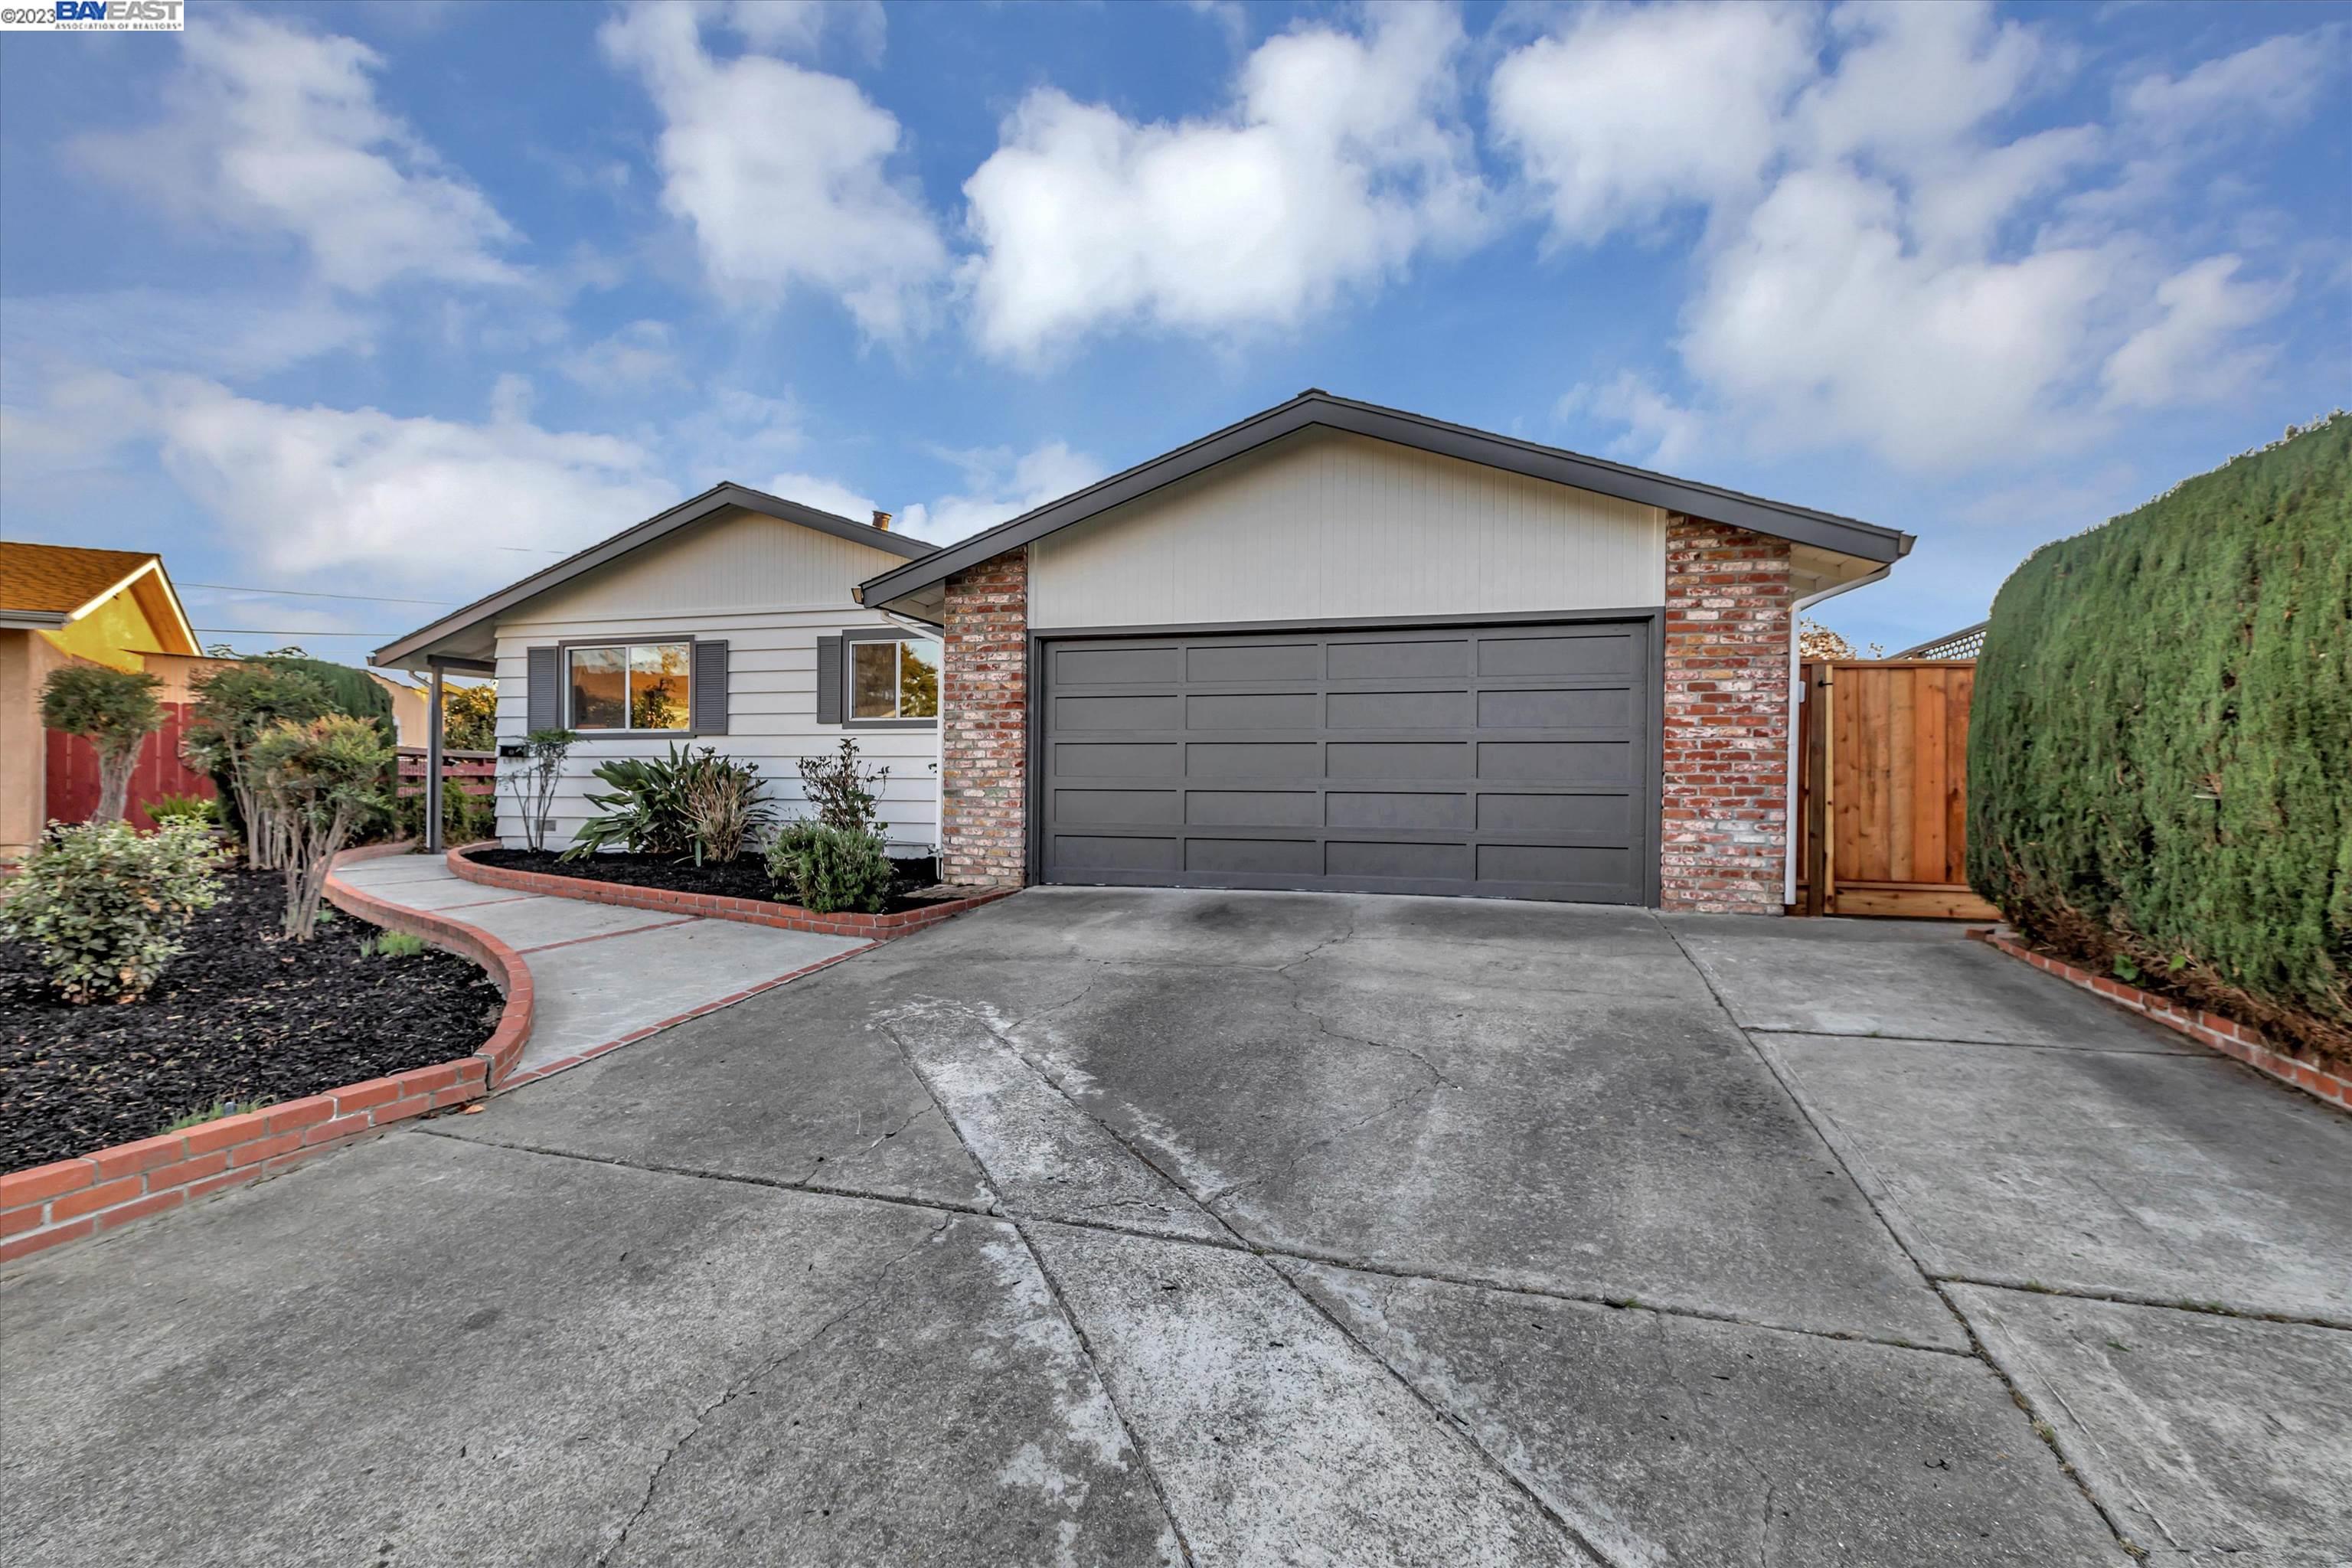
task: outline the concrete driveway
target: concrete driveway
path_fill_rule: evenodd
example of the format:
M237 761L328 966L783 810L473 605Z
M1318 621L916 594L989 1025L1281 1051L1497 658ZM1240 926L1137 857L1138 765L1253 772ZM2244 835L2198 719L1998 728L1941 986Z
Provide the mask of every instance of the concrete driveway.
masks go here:
M1678 918L1591 908L1303 895L1055 889L1031 891L501 1098L139 1228L18 1266L0 1289L0 1365L8 1404L0 1541L23 1563L1454 1564L2127 1563L2126 1539L2161 1563L2299 1565L2352 1562L2352 1121L1940 928Z

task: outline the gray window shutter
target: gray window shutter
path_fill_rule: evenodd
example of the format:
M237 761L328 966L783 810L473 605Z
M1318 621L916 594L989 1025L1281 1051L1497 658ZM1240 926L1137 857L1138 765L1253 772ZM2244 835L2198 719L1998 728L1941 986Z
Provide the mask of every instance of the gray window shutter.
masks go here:
M843 637L837 636L820 637L817 640L816 687L816 719L820 724L840 724L843 721Z
M727 734L729 715L728 687L729 647L728 641L698 639L693 645L690 699L692 729L699 735Z
M527 650L526 730L531 731L561 728L562 724L561 648L551 646L530 647Z

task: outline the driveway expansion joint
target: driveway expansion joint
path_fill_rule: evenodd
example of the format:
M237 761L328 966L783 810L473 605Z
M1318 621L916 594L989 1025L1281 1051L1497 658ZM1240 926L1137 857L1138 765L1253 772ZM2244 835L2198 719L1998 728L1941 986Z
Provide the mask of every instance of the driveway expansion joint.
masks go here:
M2168 1298L2137 1292L2046 1284L2039 1280L1959 1274L1940 1274L1930 1277L1940 1286L1953 1284L2071 1300L2097 1301L2200 1315L2313 1328L2339 1332L2352 1332L2352 1320L2272 1311L2219 1301Z

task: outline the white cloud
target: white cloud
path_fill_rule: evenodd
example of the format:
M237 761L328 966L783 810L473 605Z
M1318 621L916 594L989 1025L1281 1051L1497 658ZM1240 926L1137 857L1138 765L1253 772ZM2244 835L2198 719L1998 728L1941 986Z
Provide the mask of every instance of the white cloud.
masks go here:
M839 297L864 331L878 338L897 338L923 325L930 289L946 270L947 250L919 201L888 177L887 163L902 141L898 121L848 80L755 52L720 60L704 47L701 11L683 5L639 5L605 25L599 35L609 58L639 73L667 122L658 144L665 209L691 226L710 286L734 305L772 305L795 288L814 287ZM724 14L759 37L803 39L760 6Z
M1549 206L1555 240L1590 243L1621 227L1647 227L1676 205L1750 198L1775 153L1777 126L1793 92L1814 72L1812 14L1790 5L1748 5L1596 8L1577 13L1560 32L1510 53L1495 70L1490 95L1496 138L1514 155Z
M2249 121L2258 124L2281 125L2295 122L2312 108L2326 75L2341 62L2346 30L2328 26L2305 35L2273 37L2225 58L2202 63L2178 78L2157 72L2137 80L2120 96L2124 110L2162 137L2171 139Z
M520 418L496 418L480 425L359 410L289 406L237 396L215 383L177 375L156 382L153 400L164 468L218 522L226 542L278 581L358 572L368 581L486 587L517 574L518 551L543 563L656 511L677 498L643 447L611 436L548 431Z
M2155 320L2143 303L2170 269L2158 237L2122 226L2126 204L2084 200L2084 180L2146 163L2153 142L2133 116L2203 113L2285 79L2276 51L2253 49L2179 79L2147 78L2131 91L2126 121L2004 136L2000 126L2074 63L2032 26L2000 20L1984 5L1846 5L1826 14L1748 6L1584 10L1499 62L1492 84L1496 133L1550 207L1555 238L1590 244L1697 208L1707 219L1676 347L1692 392L1684 403L1630 374L1572 393L1568 407L1615 417L1660 455L1688 449L1698 421L1780 447L1859 446L1908 469L1940 469L2080 446L2118 405L2189 396L2186 366L2196 362L2242 380L2260 352L2231 350L2233 336L2277 308L2284 294L2230 281L2234 258L2197 264L2166 282ZM1704 92L1675 89L1689 60L1706 60Z
M2270 349L2230 347L2236 333L2268 318L2285 303L2287 287L2233 281L2242 261L2233 254L2202 259L2165 280L2155 292L2159 317L2133 334L2107 360L2101 373L2106 401L2113 405L2145 407L2217 401L2235 392L2273 357Z
M1578 387L1561 398L1555 413L1563 419L1587 413L1624 425L1628 434L1611 449L1661 468L1670 468L1698 451L1705 421L1692 410L1680 405L1644 377L1625 371L1608 383Z
M185 293L140 287L82 294L10 296L0 312L0 376L12 378L32 367L67 363L125 371L168 369L202 371L235 381L262 375L340 350L369 353L379 325L373 314L355 311L326 289L286 299L232 293Z
M865 60L877 63L883 55L887 36L887 16L880 0L736 0L725 10L730 25L753 47L780 53L808 57L816 55L830 39L842 38Z
M494 253L515 234L479 190L448 169L404 121L378 105L371 75L383 62L375 52L353 39L313 33L250 14L232 11L212 16L184 37L184 68L164 90L164 118L142 131L91 133L73 144L87 165L195 225L292 238L307 251L318 278L336 289L364 294L404 277L467 284L508 284L520 275Z
M797 472L778 473L761 488L771 494L857 521L869 521L873 513L879 509L872 499L835 479Z
M1378 8L1362 34L1314 26L1268 39L1244 61L1231 108L1215 118L1139 125L1107 106L1082 104L1049 87L1032 90L1003 124L1000 147L965 183L970 225L982 247L961 268L981 346L996 356L1032 363L1095 330L1133 324L1208 333L1289 326L1330 305L1344 289L1370 287L1402 270L1421 251L1465 249L1486 233L1488 196L1455 105L1454 59L1463 37L1452 8L1420 5Z
M657 321L641 319L563 357L559 365L564 374L583 387L604 392L632 392L680 378L682 372L668 325Z
M937 543L950 543L1071 493L1106 476L1101 462L1058 441L1045 443L1017 457L1005 447L945 454L964 470L964 491L904 508L904 531Z

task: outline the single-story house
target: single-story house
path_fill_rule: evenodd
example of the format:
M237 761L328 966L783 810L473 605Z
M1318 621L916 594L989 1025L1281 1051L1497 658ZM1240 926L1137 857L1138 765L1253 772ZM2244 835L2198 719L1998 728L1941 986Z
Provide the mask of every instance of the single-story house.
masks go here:
M1779 911L1789 898L1796 617L1811 604L1884 575L1914 542L1898 531L1312 391L943 549L735 486L721 486L378 651L372 663L497 673L502 745L543 724L589 731L583 761L689 735L758 759L788 802L798 793L790 760L852 732L894 771L884 810L901 846L936 844L950 880L1410 892L1622 902L1693 910ZM581 814L575 780L559 807L559 839Z
M54 669L80 661L157 676L167 720L163 735L148 739L132 782L130 816L136 826L150 826L142 806L163 792L212 795L211 783L178 765L178 726L191 696L190 678L223 662L206 659L159 554L16 541L0 542L0 860L26 854L50 817L77 821L96 804L95 752L79 738L45 731L40 710L45 684Z
M1778 913L1789 900L1796 616L1811 603L1884 575L1915 542L1898 531L1309 390L1289 401L862 584L860 602L943 630L943 873L951 879L1468 894Z
M889 769L879 807L893 854L930 855L938 843L938 634L856 602L859 581L931 552L933 546L890 530L887 513L860 522L732 483L717 486L375 650L368 662L380 668L496 677L499 747L518 747L533 730L569 729L579 734L552 809L548 842L564 847L592 811L593 771L610 758L665 755L670 744L710 745L757 764L789 811L800 799L797 759L834 749L844 735L854 735L866 760ZM526 841L512 792L501 792L499 834L514 847ZM428 748L438 751L439 723L425 725Z

